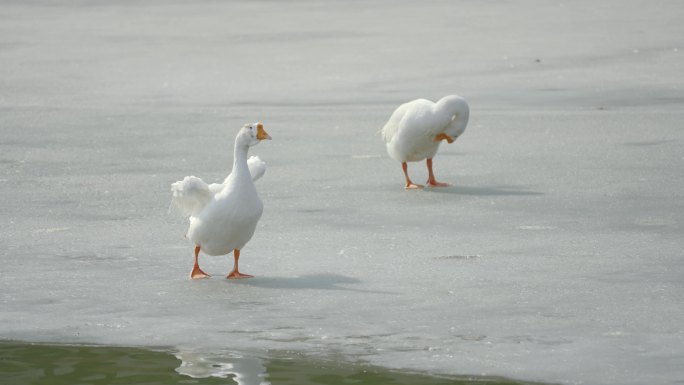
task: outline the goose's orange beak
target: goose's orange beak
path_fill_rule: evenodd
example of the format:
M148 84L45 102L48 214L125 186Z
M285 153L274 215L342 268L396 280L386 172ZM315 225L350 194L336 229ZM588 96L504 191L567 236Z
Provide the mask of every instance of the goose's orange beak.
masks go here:
M272 139L270 135L264 130L263 126L264 125L260 123L258 124L257 125L257 133L256 138L259 140L270 140Z
M439 133L434 139L434 141L438 142L444 140L446 140L449 144L454 142L455 140L455 139L448 135L444 133Z

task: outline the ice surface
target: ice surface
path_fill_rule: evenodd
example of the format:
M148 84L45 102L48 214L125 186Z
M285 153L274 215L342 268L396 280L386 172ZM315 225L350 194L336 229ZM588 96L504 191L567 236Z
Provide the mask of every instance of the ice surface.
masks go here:
M274 351L294 351L439 374L485 374L564 383L618 384L677 383L684 377L684 256L684 154L684 80L682 4L678 1L541 2L208 2L4 2L0 8L0 210L3 220L0 257L0 338L39 341L175 346L189 371L227 352L258 356ZM191 282L192 248L182 237L187 225L167 214L170 182L195 174L209 183L223 181L232 162L232 139L241 124L261 120L274 139L251 150L268 164L268 173L256 184L266 207L254 238L242 252L241 269L258 277L237 283L223 279L233 263L227 258L201 257L202 268L214 277ZM443 146L435 161L436 176L454 187L427 191L403 191L401 168L387 156L378 132L396 105L419 96L434 99L455 92L471 103L470 127L454 145ZM427 177L423 164L412 163L408 169L417 182Z

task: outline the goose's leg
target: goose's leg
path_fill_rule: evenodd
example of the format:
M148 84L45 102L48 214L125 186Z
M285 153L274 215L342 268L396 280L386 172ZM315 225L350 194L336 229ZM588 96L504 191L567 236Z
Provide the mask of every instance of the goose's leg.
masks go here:
M432 158L428 158L426 162L427 164L428 171L429 177L427 183L427 185L434 187L445 187L449 186L449 184L436 181L433 171L432 162Z
M403 162L402 164L402 168L405 176L406 182L405 190L406 189L416 189L423 188L423 186L422 185L414 184L410 179L408 175L407 168L407 162Z
M244 274L240 273L238 269L238 263L240 254L240 250L235 248L234 253L234 267L232 271L228 274L227 278L230 279L234 279L249 278L253 277L252 275Z
M199 266L198 261L198 257L200 250L200 246L196 246L195 248L194 255L194 265L192 270L190 276L193 279L204 278L209 277L209 275L202 271Z

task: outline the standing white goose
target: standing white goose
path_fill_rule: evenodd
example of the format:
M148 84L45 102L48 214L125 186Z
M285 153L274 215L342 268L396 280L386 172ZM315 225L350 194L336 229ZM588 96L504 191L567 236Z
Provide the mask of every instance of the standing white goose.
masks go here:
M406 181L406 189L422 188L424 186L413 183L408 176L407 163L427 159L428 176L427 185L440 188L449 184L436 181L432 168L432 159L437 152L442 139L451 143L463 133L467 125L469 117L469 108L467 102L462 97L455 95L449 95L435 103L425 99L417 99L403 104L395 110L382 130L382 136L386 143L388 153L394 159L401 162Z
M248 149L265 139L271 139L260 122L246 125L240 129L235 139L234 159L232 171L222 184L207 184L199 178L190 175L171 185L172 196L172 205L189 217L190 224L186 237L195 244L193 268L189 276L194 279L209 277L199 268L198 259L200 250L211 256L234 254L234 268L226 277L232 279L253 277L239 272L238 265L240 251L251 238L263 211L263 205L252 182L262 176L265 170L265 165L257 156L247 159Z

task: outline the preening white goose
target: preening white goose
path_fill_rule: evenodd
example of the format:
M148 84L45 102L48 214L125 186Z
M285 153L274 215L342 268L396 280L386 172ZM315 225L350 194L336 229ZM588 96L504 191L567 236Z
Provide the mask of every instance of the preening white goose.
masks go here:
M442 139L452 143L463 133L467 125L469 117L469 108L467 102L462 97L455 95L448 95L435 103L425 99L417 99L403 104L395 110L383 128L381 134L386 143L388 154L394 159L401 162L406 181L406 189L422 188L424 186L413 183L408 176L407 163L427 159L428 176L427 185L434 187L448 186L447 183L437 182L432 169L432 159L437 152Z
M263 211L263 204L257 193L254 182L264 174L266 168L265 163L257 157L247 159L248 149L263 140L272 138L266 133L261 123L247 124L239 130L235 140L233 169L222 184L215 183L209 185L196 176L187 176L181 181L171 184L172 198L171 205L184 215L189 217L190 225L185 236L195 244L193 268L190 275L192 279L208 277L199 267L198 260L200 251L212 256L225 255L234 252L234 267L226 278L247 278L253 276L240 273L238 267L240 251L251 238Z

